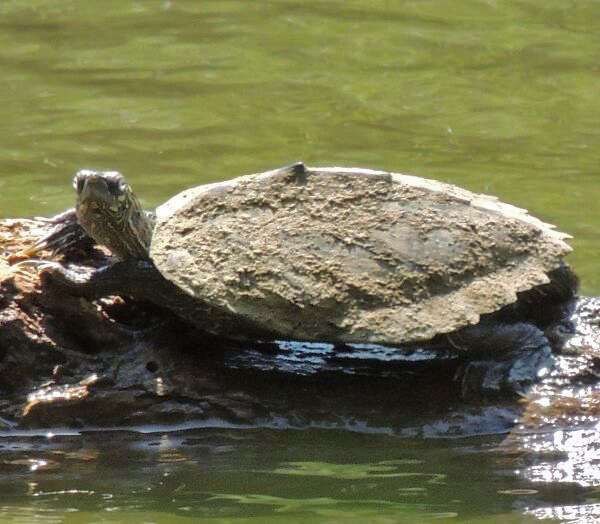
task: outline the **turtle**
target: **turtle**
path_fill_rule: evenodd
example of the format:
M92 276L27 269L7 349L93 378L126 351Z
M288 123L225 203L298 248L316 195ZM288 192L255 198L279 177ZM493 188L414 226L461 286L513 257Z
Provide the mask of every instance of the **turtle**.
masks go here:
M110 249L118 261L85 276L54 262L43 267L45 276L72 293L92 299L113 293L154 302L209 333L241 340L287 340L328 342L336 344L380 344L398 347L445 347L470 361L470 374L483 389L521 391L551 365L557 337L546 337L549 329L556 333L577 290L578 278L563 259L570 252L569 235L530 215L526 210L450 184L416 176L358 168L312 168L298 162L290 166L187 189L158 207L155 214L145 211L120 172L79 171L74 178L78 206L61 216L59 230L36 245L29 254L42 247L63 248L86 234ZM502 366L479 366L490 358Z

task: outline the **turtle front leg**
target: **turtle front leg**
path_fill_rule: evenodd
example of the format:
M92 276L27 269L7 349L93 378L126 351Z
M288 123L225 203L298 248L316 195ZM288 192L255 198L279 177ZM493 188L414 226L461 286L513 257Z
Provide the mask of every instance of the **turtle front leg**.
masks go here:
M92 271L76 271L54 262L40 262L40 278L43 284L49 284L60 292L93 300L110 295L121 295L130 296L136 299L149 301L160 305L165 294L172 295L174 285L164 279L150 261L130 259L117 262Z
M215 335L237 340L272 340L281 338L280 334L266 330L251 319L235 315L231 311L211 305L202 300L187 293L163 277L150 260L128 259L91 271L75 271L54 262L35 261L41 271L40 278L43 284L50 286L56 292L81 297L92 300L111 295L128 296L137 300L143 300L154 304L165 310L169 310L187 323Z
M31 257L45 249L49 250L56 254L64 252L66 249L86 240L90 243L95 242L89 236L79 223L76 214L76 210L72 208L49 219L43 219L48 222L55 225L54 229L47 235L39 240L33 245L17 254L17 258L27 257Z
M208 329L213 323L217 325L211 332L222 332L223 328L218 315L210 307L179 289L176 285L164 278L150 260L128 259L105 266L95 270L73 270L54 262L40 262L40 279L43 285L51 287L51 291L93 300L112 295L130 297L136 300L149 302L165 310L169 310L190 324L195 324L197 319L215 316L214 322L206 322Z
M462 329L456 333L447 336L448 340L460 354L463 349L467 351L465 364L457 371L456 379L460 382L463 399L484 395L515 394L522 395L526 393L528 388L549 372L553 365L552 346L542 331L532 324L526 323L505 324L500 322L483 321L479 324Z

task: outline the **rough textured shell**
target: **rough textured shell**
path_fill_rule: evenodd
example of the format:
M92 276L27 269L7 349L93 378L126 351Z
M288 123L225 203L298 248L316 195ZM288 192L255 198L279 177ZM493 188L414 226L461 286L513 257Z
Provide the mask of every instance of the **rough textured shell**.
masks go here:
M157 210L158 218L150 254L163 275L189 293L216 306L258 322L268 330L292 339L362 342L399 343L422 340L478 322L480 314L492 312L516 300L516 293L547 282L547 272L559 266L561 257L571 250L564 240L569 237L519 209L486 195L476 194L449 184L411 176L353 168L308 168L302 176L287 170L277 170L190 189L174 197Z

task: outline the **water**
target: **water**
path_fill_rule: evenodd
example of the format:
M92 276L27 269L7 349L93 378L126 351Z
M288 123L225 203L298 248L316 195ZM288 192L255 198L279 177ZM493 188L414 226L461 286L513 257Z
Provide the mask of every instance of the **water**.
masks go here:
M600 252L595 229L600 220L598 165L600 106L597 95L600 18L596 1L423 1L405 2L342 0L300 2L289 0L254 2L226 0L210 1L78 2L74 1L6 0L0 4L0 101L0 216L52 215L73 204L70 179L82 167L121 170L149 208L188 186L281 166L300 159L311 165L346 165L393 170L440 179L501 197L572 233L575 251L568 259L582 278L582 293L600 295L600 275L595 271ZM219 521L384 521L427 515L449 518L454 511L471 522L527 522L522 509L537 495L513 494L520 481L513 469L501 470L483 452L491 442L446 443L433 440L413 442L382 436L280 431L268 434L278 453L241 429L232 433L235 442L255 442L255 447L233 444L221 453L194 446L175 446L176 454L163 459L159 452L117 455L114 449L98 451L83 437L58 442L52 452L42 443L43 455L51 454L59 466L42 471L6 467L5 512L14 519L77 522L107 519L184 520L204 515ZM273 472L293 462L328 464L365 466L391 460L392 472L411 472L402 460L422 460L428 474L445 476L445 485L411 477L339 478L335 475L292 475ZM586 508L587 498L576 490L576 496L557 495L566 508ZM23 451L23 456L37 460L37 452ZM119 497L116 503L103 499L103 494ZM192 458L175 459L184 449ZM254 474L257 464L269 473ZM463 445L477 451L463 455ZM126 460L127 472L116 466ZM557 494L563 485L555 479Z
M513 462L494 453L499 437L485 437L424 442L379 434L362 434L327 430L205 429L141 434L133 432L85 432L79 435L22 438L20 446L3 445L4 471L0 485L6 504L0 499L0 517L25 522L190 522L199 520L218 523L249 522L375 522L535 522L535 516L573 515L576 510L563 503L576 499L581 502L578 515L584 517L586 508L591 516L600 514L593 502L594 491L571 484L537 483L512 473Z

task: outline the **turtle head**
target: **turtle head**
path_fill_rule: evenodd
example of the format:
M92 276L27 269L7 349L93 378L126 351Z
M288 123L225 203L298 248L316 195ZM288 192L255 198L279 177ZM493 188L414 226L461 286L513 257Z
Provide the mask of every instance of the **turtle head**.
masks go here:
M148 258L148 252L152 235L153 224L152 220L142 208L122 174L115 171L102 172L89 170L81 170L75 176L73 185L77 195L77 201L76 210L79 223L96 242L109 248L113 254L122 259L139 258Z
M130 187L126 184L124 176L120 173L116 171L99 172L85 169L80 171L75 175L73 186L77 194L78 201L90 200L91 199L98 202L102 201L110 207L115 206L125 201L126 195L131 193Z

